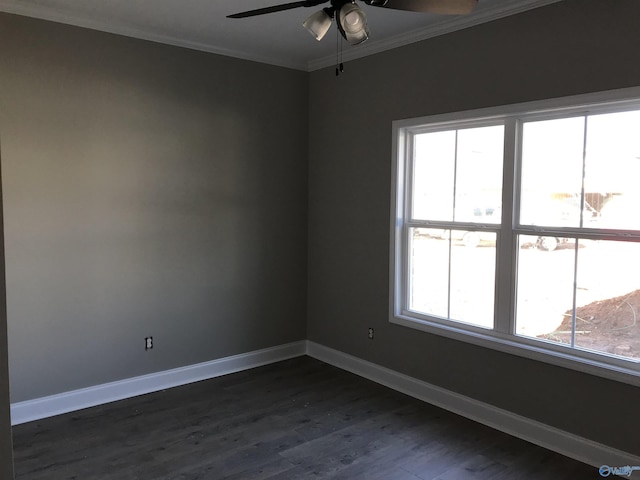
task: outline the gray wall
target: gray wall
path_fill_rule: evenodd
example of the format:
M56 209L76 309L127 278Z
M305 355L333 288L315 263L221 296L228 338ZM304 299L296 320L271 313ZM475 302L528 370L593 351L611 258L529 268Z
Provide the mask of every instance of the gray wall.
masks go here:
M0 132L2 143L10 380L12 402L16 402L305 339L306 299L307 159L308 78L307 73L4 14L0 16ZM144 336L154 336L155 348L145 353Z
M345 73L336 79L332 68L310 74L309 255L308 339L559 428L637 454L640 450L639 420L640 389L388 323L391 126L392 120L640 85L639 38L640 1L634 0L568 0L549 6L345 64ZM367 340L367 327L376 328L375 341Z

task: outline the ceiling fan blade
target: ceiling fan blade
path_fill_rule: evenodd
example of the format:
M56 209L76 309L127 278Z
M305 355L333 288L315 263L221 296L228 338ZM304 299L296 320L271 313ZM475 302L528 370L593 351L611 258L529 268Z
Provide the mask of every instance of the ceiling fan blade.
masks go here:
M469 14L474 9L479 0L387 0L386 2L379 0L363 0L368 5L375 6L379 6L387 8L401 10L424 13L442 14L449 15Z
M227 16L227 18L244 18L261 15L303 7L312 7L326 2L329 0L302 0L299 1L262 8L243 12Z

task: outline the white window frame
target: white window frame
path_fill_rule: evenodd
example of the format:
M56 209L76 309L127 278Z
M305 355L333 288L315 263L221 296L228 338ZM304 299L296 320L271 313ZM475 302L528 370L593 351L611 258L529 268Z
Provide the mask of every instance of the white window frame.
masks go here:
M640 231L625 231L593 230L582 228L543 228L519 225L518 201L519 170L518 163L523 121L558 118L579 115L640 109L640 86L624 89L460 112L394 121L392 126L393 136L390 255L390 322L430 333L634 385L640 386L640 362L515 335L515 311L517 235L540 235L546 233L570 233L585 238L615 239L624 234L625 238L640 242ZM428 227L436 224L410 220L410 198L406 186L410 184L410 138L416 133L504 123L504 145L502 225L473 225L474 229L497 231L496 254L496 285L494 330L408 311L408 294L406 269L408 264L408 232L410 227Z

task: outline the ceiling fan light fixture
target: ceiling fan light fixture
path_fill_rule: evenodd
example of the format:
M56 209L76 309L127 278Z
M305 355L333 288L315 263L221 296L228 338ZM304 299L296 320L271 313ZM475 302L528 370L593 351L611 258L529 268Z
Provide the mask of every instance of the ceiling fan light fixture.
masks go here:
M332 16L326 11L329 9L322 9L308 17L303 23L303 25L311 34L316 40L320 41L327 34L332 22Z
M366 41L369 37L369 33L366 16L363 10L354 3L348 2L341 7L338 16L338 23L339 29L345 39L352 45L356 45Z

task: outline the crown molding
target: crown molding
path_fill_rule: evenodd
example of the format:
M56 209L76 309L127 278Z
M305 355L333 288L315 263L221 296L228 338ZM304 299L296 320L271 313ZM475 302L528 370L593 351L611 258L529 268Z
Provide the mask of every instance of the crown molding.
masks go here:
M361 58L421 41L499 19L558 2L563 0L516 0L507 4L495 6L482 11L475 15L454 17L442 20L431 26L410 31L379 41L370 41L342 53L343 62ZM309 72L332 66L335 66L335 55L332 55L310 61L307 66Z
M262 63L309 72L335 65L335 56L331 55L312 60L305 64L277 58L254 55L244 51L236 50L155 33L142 29L75 16L51 7L29 5L13 0L0 0L0 12L30 17L144 40ZM507 3L480 10L477 14L444 19L426 28L414 30L379 41L371 41L343 52L343 61L350 61L470 27L533 9L562 1L563 0L514 0Z
M297 63L276 58L260 56L237 50L224 48L213 45L186 40L166 35L158 34L141 29L75 16L50 7L26 5L18 3L14 0L0 0L0 12L30 17L104 32L184 48L231 57L293 69L307 71L307 64Z

